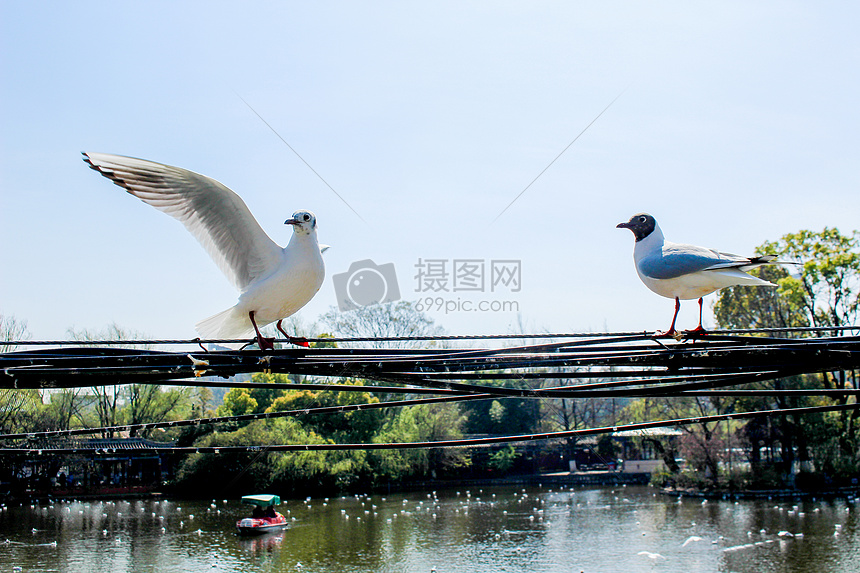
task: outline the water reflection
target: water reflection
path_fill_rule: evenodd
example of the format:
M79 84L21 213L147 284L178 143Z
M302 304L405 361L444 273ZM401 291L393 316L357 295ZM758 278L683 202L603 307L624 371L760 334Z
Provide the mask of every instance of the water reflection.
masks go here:
M280 547L284 539L284 531L274 533L267 533L253 537L239 537L238 542L239 547L243 550L251 553L272 552Z
M605 573L650 570L672 572L855 572L860 546L853 503L843 500L811 500L709 501L667 498L648 488L566 489L496 487L492 488L290 501L279 508L290 521L289 530L250 538L236 536L234 523L249 510L237 500L178 501L172 500L131 500L29 504L0 508L0 570L75 572L181 571L428 572L435 568L438 573L483 571L532 572L600 571Z

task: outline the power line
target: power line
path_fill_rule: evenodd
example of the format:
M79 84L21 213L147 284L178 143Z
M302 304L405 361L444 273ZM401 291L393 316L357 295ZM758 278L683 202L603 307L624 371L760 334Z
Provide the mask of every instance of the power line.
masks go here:
M667 376L715 376L752 375L772 379L792 374L857 368L860 363L860 337L806 338L799 339L710 335L685 343L639 335L574 339L568 341L497 348L393 349L345 348L291 348L264 352L248 351L172 352L117 348L67 347L0 354L0 388L65 388L128 384L156 384L182 378L195 379L205 376L228 378L238 374L265 372L333 378L357 378L474 392L473 388L458 388L456 380L489 380L568 379L601 377L630 378L657 381Z
M634 333L499 336L540 342L493 348L356 348L348 346L279 349L272 351L166 351L133 349L93 344L26 350L0 354L0 388L67 388L135 384L332 391L364 391L382 394L421 394L437 396L331 407L309 407L299 410L58 431L0 435L5 440L48 440L41 449L60 452L59 439L95 433L139 432L162 428L243 422L289 416L330 415L355 411L473 400L522 398L540 399L762 395L793 395L784 391L767 391L737 386L802 374L860 368L860 336L789 338L744 335L736 331L724 331L683 341ZM226 379L232 376L259 372L313 376L331 383L274 382L239 382ZM793 394L834 396L844 400L858 391L811 388ZM779 329L802 334L855 330L856 326L818 329ZM373 381L379 383L360 385L337 383L336 379ZM555 379L560 385L547 388L532 383ZM736 418L778 414L771 412L735 414ZM260 445L236 446L237 451L259 451ZM35 447L12 447L3 452L32 451ZM780 412L832 411L806 408ZM549 439L565 435L550 433L534 439ZM506 436L499 440L520 441L523 436ZM178 448L172 452L204 451ZM359 449L359 445L346 445L342 449ZM126 345L131 341L110 341Z
M590 338L613 338L624 337L655 340L672 339L672 337L656 335L650 331L620 331L604 333L588 332L469 335L406 336L400 337L347 337L301 338L313 344L375 342L463 341L474 340L516 340ZM158 346L181 345L189 346L235 344L253 344L257 339L195 339L146 339L112 340L24 340L0 342L0 347L31 346L137 346ZM852 332L860 332L860 325L854 326L758 328L754 329L714 330L703 334L689 333L687 340L696 340L721 336L789 334L818 334ZM400 352L428 350L400 349Z

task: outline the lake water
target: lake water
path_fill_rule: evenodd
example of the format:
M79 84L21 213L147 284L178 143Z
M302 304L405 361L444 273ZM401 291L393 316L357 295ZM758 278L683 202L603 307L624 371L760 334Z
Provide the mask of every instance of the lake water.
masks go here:
M479 488L285 502L279 509L292 520L289 531L248 540L235 535L235 522L249 510L235 499L199 501L137 500L106 502L61 502L7 507L0 512L0 571L90 573L174 571L191 572L367 572L472 573L477 572L628 573L632 571L769 573L774 572L860 572L860 536L854 504L845 500L804 500L706 501L665 497L646 487L551 489L547 487L486 487Z

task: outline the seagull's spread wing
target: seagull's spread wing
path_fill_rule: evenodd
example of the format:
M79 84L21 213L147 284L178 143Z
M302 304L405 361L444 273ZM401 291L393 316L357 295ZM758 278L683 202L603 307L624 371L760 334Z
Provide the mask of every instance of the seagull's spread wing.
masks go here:
M644 258L638 262L638 268L643 275L653 279L670 279L697 272L730 268L738 268L742 270L763 264L768 261L755 262L757 260L726 253L722 253L705 248L691 245L667 243L662 249Z
M215 180L187 170L144 160L114 155L85 152L84 159L91 167L143 201L181 221L203 246L225 274L238 289L242 290L255 279L268 273L278 265L282 250L262 229L240 197L228 188Z

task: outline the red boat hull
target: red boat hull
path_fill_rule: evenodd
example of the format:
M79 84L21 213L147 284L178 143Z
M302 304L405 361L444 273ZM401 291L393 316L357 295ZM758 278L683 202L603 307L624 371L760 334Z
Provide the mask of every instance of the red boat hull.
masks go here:
M284 530L289 525L283 516L279 515L274 518L244 518L236 523L237 530L240 535L257 535Z

